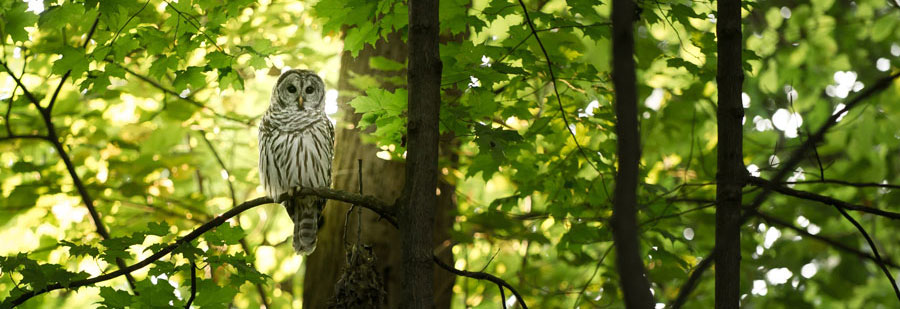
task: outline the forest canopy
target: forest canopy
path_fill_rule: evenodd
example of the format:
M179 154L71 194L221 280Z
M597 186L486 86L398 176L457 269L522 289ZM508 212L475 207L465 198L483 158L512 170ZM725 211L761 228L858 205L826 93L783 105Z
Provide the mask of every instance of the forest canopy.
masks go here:
M732 300L749 308L893 308L900 302L896 278L900 275L900 156L900 2L892 0L732 1L735 14L723 15L719 1L445 0L439 2L440 103L435 236L435 305L440 308L564 308L625 307L626 275L648 280L654 307L712 308L727 282L740 294ZM389 307L397 302L400 271L386 275L387 264L400 266L396 208L404 183L403 170L411 145L408 75L413 68L409 1L382 0L286 1L147 0L0 0L0 284L0 307L53 308L104 307L317 307L331 298L345 259L345 243L365 242L375 258ZM330 197L318 250L312 257L298 256L291 247L292 223L283 207L266 198L257 167L259 123L279 74L296 67L313 71L325 80L325 111L337 130L334 191L310 190L303 193ZM637 161L634 219L642 275L618 271L614 231L617 178L625 159ZM734 278L718 278L727 260L712 257L722 228L715 217L726 209L719 188L735 188L733 237L738 241ZM622 100L621 59L632 61L637 156L619 157ZM733 119L738 148L720 133L726 103L744 116ZM721 183L721 151L737 149L735 178ZM633 53L617 59L614 48L625 32L633 34ZM716 27L737 23L737 35L727 41ZM731 68L741 79L727 86L721 68ZM634 4L633 14L612 14L620 3ZM629 19L624 30L614 23L614 17ZM727 87L733 101L719 100ZM447 268L468 271L448 277Z

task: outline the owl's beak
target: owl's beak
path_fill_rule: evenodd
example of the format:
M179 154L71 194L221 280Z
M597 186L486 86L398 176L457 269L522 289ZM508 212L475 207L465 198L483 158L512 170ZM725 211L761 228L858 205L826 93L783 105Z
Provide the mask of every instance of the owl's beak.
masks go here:
M304 106L304 100L302 96L298 96L298 103L300 108L302 109Z

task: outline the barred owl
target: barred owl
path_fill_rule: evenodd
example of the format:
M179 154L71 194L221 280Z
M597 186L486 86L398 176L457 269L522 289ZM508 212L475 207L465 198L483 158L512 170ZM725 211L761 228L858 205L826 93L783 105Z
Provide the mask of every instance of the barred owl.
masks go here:
M333 126L324 111L325 88L322 79L312 72L304 70L288 70L280 76L271 96L269 108L263 116L259 128L259 167L261 182L269 197L275 199L297 187L329 187L331 182L334 136ZM314 196L291 197L282 202L294 224L293 231L293 248L298 254L309 255L316 249L317 233L320 224L321 212L325 204L325 199Z

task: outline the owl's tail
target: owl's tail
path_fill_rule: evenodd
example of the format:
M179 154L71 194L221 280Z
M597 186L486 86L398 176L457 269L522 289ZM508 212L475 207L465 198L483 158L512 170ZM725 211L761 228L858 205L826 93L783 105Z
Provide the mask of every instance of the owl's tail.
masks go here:
M306 256L314 252L317 244L317 233L321 216L321 211L326 200L314 197L303 197L285 201L285 205L294 224L293 233L293 247L296 253Z

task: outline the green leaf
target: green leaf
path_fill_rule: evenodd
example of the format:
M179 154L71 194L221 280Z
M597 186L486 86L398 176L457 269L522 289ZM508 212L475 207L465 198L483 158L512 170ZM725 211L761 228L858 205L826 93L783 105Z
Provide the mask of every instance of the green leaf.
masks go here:
M351 56L355 57L358 55L359 51L363 49L366 44L374 45L378 38L375 26L370 23L366 24L363 24L353 28L348 31L344 39L344 49L351 52Z
M62 240L59 245L69 247L69 254L73 256L91 256L91 257L99 255L99 250L93 246L87 245L79 245L68 241Z
M15 43L28 41L28 32L23 28L33 26L38 19L38 16L31 12L26 12L28 6L25 2L19 1L15 1L10 8L1 14L0 15L0 26L0 40L5 41L7 36L11 37Z
M199 280L197 283L197 295L195 299L194 305L204 308L227 308L238 291L236 287L230 285L222 286L217 285L213 280Z
M225 224L217 227L211 231L204 234L204 238L212 245L216 245L216 246L237 244L245 235L245 234L242 228L238 226L233 227L229 225Z
M206 77L204 73L204 69L201 67L192 66L184 70L176 72L176 76L173 82L173 86L177 92L183 91L189 87L193 90L201 89L206 86Z
M148 272L148 276L157 276L165 274L168 276L172 275L175 271L176 267L174 263L166 261L157 261L152 264L154 265Z
M62 27L70 24L73 20L77 20L83 17L85 10L83 6L75 3L66 2L58 6L51 6L41 13L38 23L40 28L51 28L53 29Z
M233 63L233 59L231 56L219 51L215 51L206 55L207 63L210 67L215 68L223 68L230 67Z
M169 224L164 221L161 221L157 222L150 222L148 225L148 230L147 234L149 235L164 236L169 234L169 228L170 228Z
M107 308L126 308L130 307L133 303L133 296L125 291L117 290L110 287L102 286L100 288L100 296L104 299L99 303Z
M178 59L174 57L160 56L154 61L153 61L149 69L149 76L159 79L165 76L168 71L176 68L178 63Z
M58 75L62 75L71 69L71 74L72 80L78 80L81 76L89 67L90 62L81 49L68 46L61 47L60 53L62 57L54 62L52 68L51 72Z
M180 300L176 299L174 292L175 289L166 279L160 278L156 280L156 284L153 284L149 279L138 281L136 285L136 289L139 294L138 296L132 298L143 304L156 308L163 307L167 308Z
M681 68L685 68L688 72L696 74L700 74L700 68L696 65L681 58L669 58L666 62L669 67Z

